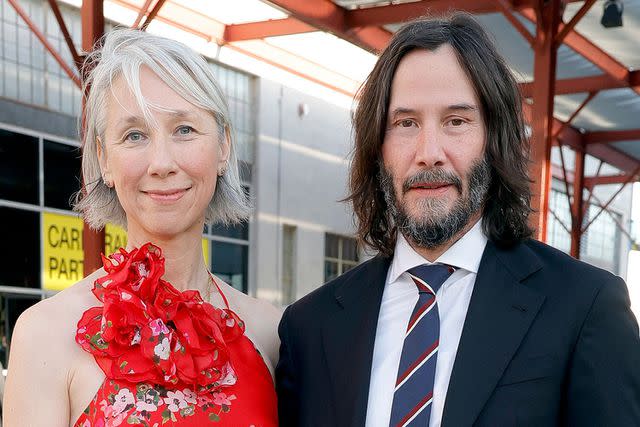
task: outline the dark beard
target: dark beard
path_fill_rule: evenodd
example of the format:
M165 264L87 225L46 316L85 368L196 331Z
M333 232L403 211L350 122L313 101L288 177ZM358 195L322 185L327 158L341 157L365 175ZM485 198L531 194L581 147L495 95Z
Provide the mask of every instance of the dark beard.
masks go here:
M439 168L423 171L409 178L403 185L403 192L407 191L415 182L445 182L455 186L460 195L452 208L447 211L445 201L436 198L423 200L420 204L421 214L419 218L411 217L404 207L399 202L394 188L392 175L385 169L382 162L379 166L379 180L392 219L398 231L417 246L432 249L440 246L448 242L467 226L472 216L481 210L485 201L489 189L491 178L491 168L484 157L471 165L468 177L467 194L463 194L463 188L461 179L453 173Z

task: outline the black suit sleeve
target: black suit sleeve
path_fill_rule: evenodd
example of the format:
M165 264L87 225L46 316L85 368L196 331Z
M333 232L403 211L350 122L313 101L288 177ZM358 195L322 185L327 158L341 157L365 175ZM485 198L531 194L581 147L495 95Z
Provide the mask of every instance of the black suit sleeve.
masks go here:
M291 353L291 343L289 335L289 316L291 307L288 307L283 314L278 330L281 343L280 348L279 361L276 367L276 389L278 396L279 427L298 426L299 412L298 393L298 387L294 362Z
M617 278L608 280L603 285L594 299L590 310L585 320L576 344L569 371L567 396L566 417L568 426L582 426L635 427L640 426L640 340L637 322L630 309L630 302L624 280Z

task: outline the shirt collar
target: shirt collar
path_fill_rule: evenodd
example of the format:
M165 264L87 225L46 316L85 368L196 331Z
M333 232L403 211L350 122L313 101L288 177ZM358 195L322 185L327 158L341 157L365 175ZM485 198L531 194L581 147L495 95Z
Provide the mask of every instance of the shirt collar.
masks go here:
M475 274L477 274L483 252L487 242L487 238L482 231L481 220L475 223L473 227L459 239L437 259L433 262L446 264L461 268ZM399 232L394 252L394 256L389 270L388 283L392 283L396 281L400 275L410 269L419 265L431 263L416 252L410 245L401 233Z

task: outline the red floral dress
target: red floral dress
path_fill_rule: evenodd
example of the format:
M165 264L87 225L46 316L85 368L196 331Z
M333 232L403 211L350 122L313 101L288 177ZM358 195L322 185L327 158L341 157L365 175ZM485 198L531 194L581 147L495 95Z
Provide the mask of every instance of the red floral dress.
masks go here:
M106 377L92 401L75 423L75 427L105 427L135 425L147 427L174 426L234 426L277 427L276 395L271 375L261 356L244 332L244 323L229 307L222 293L227 309L219 309L204 301L196 290L179 291L161 278L164 273L164 259L159 248L149 243L128 253L123 249L107 258L103 257L104 268L108 274L95 282L93 292L104 305L86 310L78 323L76 341L86 351L92 354Z

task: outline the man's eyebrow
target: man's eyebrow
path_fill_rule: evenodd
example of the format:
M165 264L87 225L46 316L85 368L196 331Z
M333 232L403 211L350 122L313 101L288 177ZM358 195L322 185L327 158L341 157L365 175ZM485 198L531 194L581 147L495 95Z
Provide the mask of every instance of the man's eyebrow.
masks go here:
M461 104L454 104L447 106L446 110L457 111L477 111L479 110L477 106L473 104L463 103L459 103Z
M397 107L390 111L389 114L390 117L394 117L398 115L405 114L416 114L417 110L411 108L403 107Z

